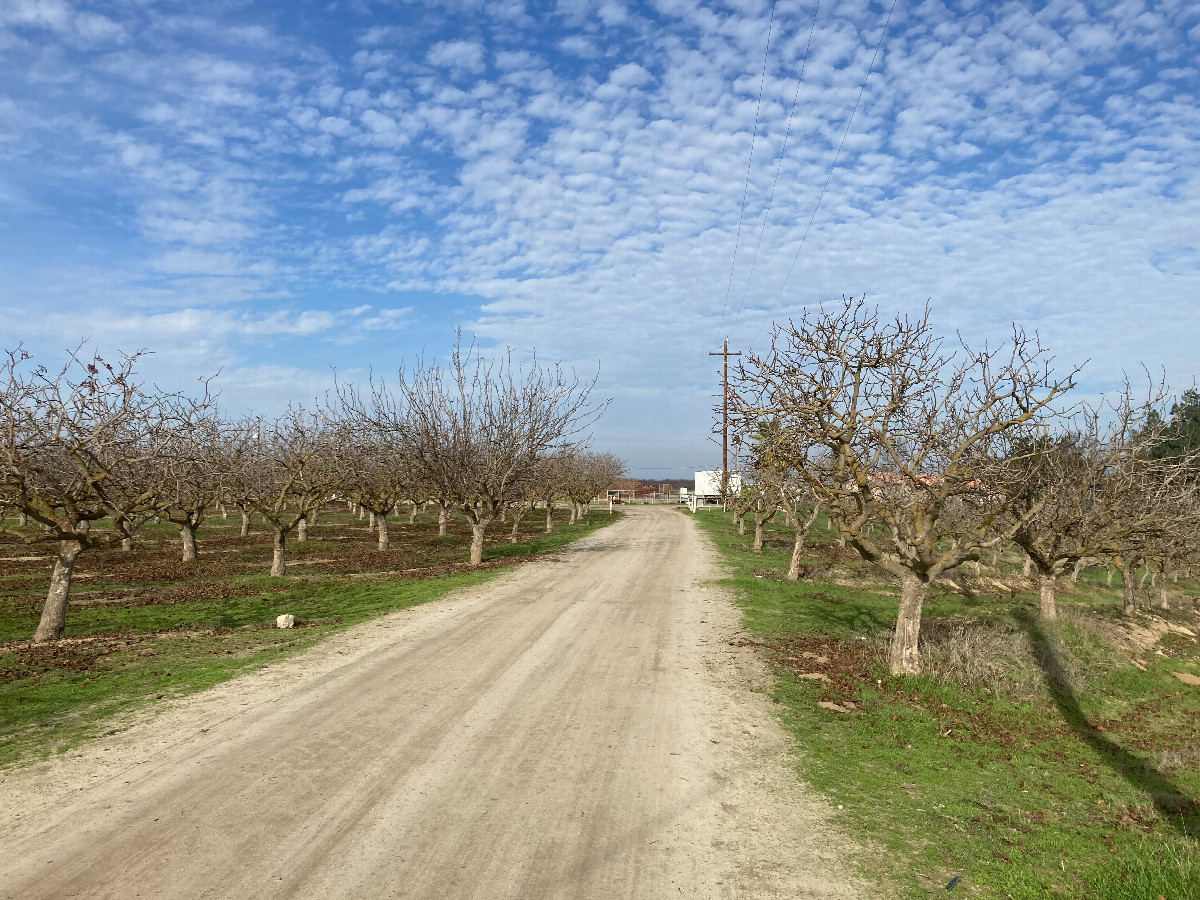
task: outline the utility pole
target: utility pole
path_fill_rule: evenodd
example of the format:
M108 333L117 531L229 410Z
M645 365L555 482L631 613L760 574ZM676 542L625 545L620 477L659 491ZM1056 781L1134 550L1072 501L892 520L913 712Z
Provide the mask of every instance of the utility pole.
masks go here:
M722 445L723 449L722 458L722 479L721 484L723 504L729 487L728 452L728 362L729 356L741 356L740 352L730 352L728 348L728 342L726 339L723 343L723 351L719 353L710 352L709 356L720 356L724 357L723 380L723 415L722 428L723 438Z

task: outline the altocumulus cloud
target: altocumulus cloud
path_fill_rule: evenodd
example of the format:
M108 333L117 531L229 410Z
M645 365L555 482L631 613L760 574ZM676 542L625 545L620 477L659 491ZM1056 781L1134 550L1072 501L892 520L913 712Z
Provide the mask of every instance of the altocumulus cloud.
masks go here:
M915 310L931 297L940 326L972 340L1001 339L1013 319L1038 330L1065 362L1089 358L1088 389L1100 389L1143 360L1182 384L1200 369L1196 346L1200 188L1200 9L1181 0L1111 4L898 4L884 35L890 2L822 3L777 0L767 62L768 2L581 4L370 3L289 17L260 5L223 9L219 18L194 5L13 1L0 8L0 270L5 288L0 328L50 354L83 335L122 348L152 344L198 372L223 364L252 394L278 402L290 383L314 390L332 366L389 368L423 348L441 351L456 321L490 342L600 370L600 389L617 398L600 438L639 466L687 466L712 460L706 436L715 381L707 352L726 336L735 347L763 346L772 321L844 293L867 293L888 309Z

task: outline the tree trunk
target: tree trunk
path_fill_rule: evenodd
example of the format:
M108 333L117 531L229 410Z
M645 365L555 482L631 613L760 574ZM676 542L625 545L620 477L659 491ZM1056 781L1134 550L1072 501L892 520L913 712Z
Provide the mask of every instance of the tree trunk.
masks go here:
M364 508L356 504L357 508L358 517L360 521L366 518L366 512Z
M470 563L472 566L481 564L482 560L485 532L487 527L487 523L472 523L472 539L470 551Z
M510 543L515 544L519 542L519 527L521 515L514 511L513 520L513 524L510 537Z
M743 514L737 516L738 533L740 537L745 535L745 518Z
M28 521L28 517L24 510L18 510L18 524L23 527L27 525Z
M450 514L450 507L443 502L439 502L438 532L439 536L446 536Z
M795 535L790 564L785 578L790 581L797 581L799 576L800 557L807 537L807 529L803 529L797 526L795 530Z
M249 532L250 520L249 514L244 510L241 511L241 522L240 537L247 537Z
M314 508L310 514L310 524L315 526L318 522L318 509Z
M125 516L121 515L114 518L114 524L117 530L121 533L122 537L120 548L122 552L128 552L132 551L133 543L133 529L128 519Z
M764 524L756 518L753 544L752 549L757 552L761 552L763 544Z
M390 546L390 541L387 522L386 515L379 515L376 520L378 532L378 551L387 551Z
M546 509L545 532L546 534L552 533L554 528L553 517L553 502L548 502Z
M370 512L369 515L367 528L370 533L374 533L376 526L376 515L374 512Z
M1146 580L1149 578L1150 574L1149 568L1142 575L1138 585L1139 588L1144 588Z
M1167 610L1170 609L1167 594L1166 579L1164 578L1159 589L1159 596L1158 607L1163 610Z
M49 588L40 621L33 638L34 642L42 642L56 640L62 637L65 627L65 621L72 575L76 560L83 547L82 541L77 540L61 541L60 547L52 573Z
M196 533L196 527L190 522L181 523L179 528L182 544L182 562L188 562L196 561L197 556Z
M297 524L297 542L306 542L308 538L308 523L306 517L301 517Z
M228 512L226 506L222 503L218 503L218 507L221 514L222 519L227 520L228 518Z
M820 509L819 505L815 505L806 521L801 526L797 516L793 520L796 529L792 557L786 579L797 582L799 573L799 559L808 536L813 525L819 516Z
M1027 578L1031 577L1032 571L1032 560L1026 555L1023 565L1022 573L1023 577Z
M922 607L929 585L914 574L907 573L901 579L901 597L897 621L890 650L889 666L891 674L920 674L919 641Z
M411 508L408 520L408 524L414 524L417 516L418 510L418 505L414 502Z
M1123 586L1123 615L1130 617L1136 614L1137 609L1136 602L1134 581L1130 573L1125 570L1121 570Z
M286 537L286 530L282 528L276 528L274 538L273 555L270 573L272 576L279 577L284 576L286 569L285 557Z
M1106 577L1106 586L1111 587L1114 571L1112 567L1108 567Z
M1056 621L1057 615L1055 593L1055 577L1052 573L1038 572L1039 600L1039 618L1043 621Z
M578 508L578 504L573 501L572 500L570 508L570 513L569 524L574 524L576 521Z

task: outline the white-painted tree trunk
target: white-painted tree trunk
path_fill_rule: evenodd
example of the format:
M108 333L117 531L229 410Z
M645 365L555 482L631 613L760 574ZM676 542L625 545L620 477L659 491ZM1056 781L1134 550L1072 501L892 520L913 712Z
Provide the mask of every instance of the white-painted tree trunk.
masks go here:
M195 561L197 557L196 528L191 522L186 522L179 525L182 548L182 562L189 562Z
M889 661L890 672L894 675L909 674L919 674L921 670L919 651L919 642L922 607L928 588L927 584L914 574L905 574L901 579L901 597L897 621L890 648Z
M280 577L284 575L286 571L286 562L285 558L286 546L286 530L281 528L277 528L274 535L273 554L270 574L276 577Z
M65 620L73 571L78 556L84 547L80 540L68 540L61 543L52 573L49 588L41 617L33 638L35 642L42 642L56 640L62 637L65 627Z
M1057 619L1055 587L1055 578L1053 574L1038 572L1039 600L1039 618L1044 621L1053 621Z
M470 550L470 565L479 565L482 561L484 542L487 523L472 523L472 540Z

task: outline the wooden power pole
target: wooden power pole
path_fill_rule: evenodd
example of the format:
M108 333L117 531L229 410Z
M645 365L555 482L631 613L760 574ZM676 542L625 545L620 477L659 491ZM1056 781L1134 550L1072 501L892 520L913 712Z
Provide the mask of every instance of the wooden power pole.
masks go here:
M722 471L721 489L723 494L728 491L728 482L729 476L728 461L728 360L730 356L741 356L740 352L729 352L728 343L726 339L723 343L723 350L719 353L710 352L709 356L720 356L724 357L723 380L723 411L722 432L723 436Z

